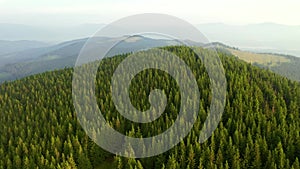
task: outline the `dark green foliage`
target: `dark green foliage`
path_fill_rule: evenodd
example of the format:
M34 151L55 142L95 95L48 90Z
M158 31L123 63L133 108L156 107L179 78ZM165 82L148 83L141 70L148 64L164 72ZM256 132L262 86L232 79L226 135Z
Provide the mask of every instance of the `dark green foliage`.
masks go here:
M155 157L140 159L130 159L116 156L103 150L91 141L78 123L73 107L71 90L72 86L72 69L49 72L29 77L9 83L5 83L0 86L0 168L100 168L108 168L106 164L110 164L109 168L130 169L153 168L157 169L204 168L299 168L300 150L300 118L299 114L300 108L300 84L279 76L266 70L260 69L240 61L229 55L219 52L225 70L228 85L227 90L226 107L220 123L208 141L202 144L198 143L198 137L209 108L211 93L209 86L209 79L204 67L191 51L185 47L167 47L166 49L177 54L190 66L197 80L201 97L199 117L190 134L179 144L167 152ZM131 123L119 114L114 107L109 89L110 79L113 71L127 55L121 55L109 59L105 59L99 68L97 79L97 98L98 104L106 119L116 130L133 137L146 137L158 134L170 127L176 118L180 104L180 95L176 81L164 72L156 70L143 71L133 79L130 89L130 97L133 104L138 109L146 111L149 107L148 96L150 90L156 88L163 89L168 97L168 105L163 115L152 123L140 124ZM209 51L202 49L204 54L209 56Z

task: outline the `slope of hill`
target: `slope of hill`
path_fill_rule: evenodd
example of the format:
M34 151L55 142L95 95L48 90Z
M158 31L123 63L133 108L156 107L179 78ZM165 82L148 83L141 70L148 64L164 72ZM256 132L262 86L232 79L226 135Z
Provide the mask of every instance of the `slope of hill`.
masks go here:
M93 143L84 132L77 120L72 101L72 69L67 69L40 74L0 85L0 168L82 168L86 169L95 168L135 168L139 169L162 168L172 169L181 168L299 168L300 150L300 84L279 76L269 71L260 69L237 59L225 53L219 53L226 72L227 84L227 94L225 111L221 121L211 138L203 144L198 143L198 135L207 116L211 93L209 86L209 79L204 67L200 60L195 58L194 54L188 49L184 47L168 47L164 49L176 54L186 62L192 70L197 80L201 96L199 116L190 134L178 145L161 155L143 159L129 159L116 156L105 151ZM163 89L168 97L168 104L165 111L161 117L152 123L141 124L128 121L117 112L112 100L110 90L110 81L112 73L117 66L127 55L120 55L103 61L99 68L96 83L97 102L104 116L111 126L120 132L132 137L149 137L162 132L172 125L177 115L180 104L180 91L174 80L167 74L161 71L151 69L140 73L132 81L130 91L130 98L134 106L141 110L149 109L148 95L151 90L156 88ZM201 49L205 56L210 56L210 51Z
M3 55L11 53L18 52L30 49L37 48L45 47L50 45L50 44L42 42L36 41L29 41L25 40L19 41L8 41L0 40L0 56Z
M232 54L240 59L257 66L261 68L268 69L280 75L296 81L300 81L300 58L288 55L275 54L269 53L256 53L238 50L238 49L229 48L225 47L226 51L227 50Z
M0 58L2 61L0 64L0 66L3 66L7 64L12 64L17 63L30 61L36 59L45 55L49 55L55 51L62 49L63 49L66 47L71 46L75 44L79 44L82 43L82 45L83 45L86 39L79 39L81 40L77 40L69 41L55 45L48 46L44 47L28 49L23 51L16 51L14 52L1 55L0 54ZM80 50L81 46L79 49L73 48L71 50L64 50L65 54L67 54L73 51L78 50L76 51Z
M65 42L60 44L47 47L30 49L23 51L1 55L0 58L2 61L0 64L0 78L2 74L2 77L0 79L0 83L6 80L13 80L34 74L39 73L50 70L59 69L66 67L72 67L79 52L87 39L79 39L81 40L76 40Z
M287 77L291 79L296 81L300 81L300 58L291 56L284 56L290 60L290 62L285 62L275 66L271 66L259 65L258 66L268 69L285 77Z

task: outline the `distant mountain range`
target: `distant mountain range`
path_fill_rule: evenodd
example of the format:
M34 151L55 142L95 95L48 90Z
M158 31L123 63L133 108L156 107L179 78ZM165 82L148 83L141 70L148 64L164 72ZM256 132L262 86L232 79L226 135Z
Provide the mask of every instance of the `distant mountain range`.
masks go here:
M244 25L230 25L219 23L215 23L211 24L200 24L196 26L210 41L216 41L221 42L230 46L236 46L243 50L255 52L274 53L280 53L290 55L300 56L300 26L293 26L283 25L272 23L267 23Z
M241 49L256 52L264 52L279 53L300 56L300 26L295 26L283 25L272 23L266 23L243 25L232 25L220 23L208 23L206 24L201 24L195 25L208 39L211 42L220 42L232 46L236 46ZM19 40L30 40L48 42L63 42L67 40L80 39L90 37L100 29L106 25L104 24L85 24L74 26L67 26L63 27L57 26L33 26L14 24L4 24L0 24L0 40L10 40L14 41Z
M43 42L37 41L31 41L27 40L13 41L0 40L0 55L2 55L17 52L23 51L29 49L45 47L50 45L51 44Z
M27 48L24 50L6 54L0 54L0 82L17 79L30 75L67 67L73 67L80 52L84 44L87 42L88 38L84 38L65 42L54 45L40 44L37 42L27 46L23 43L13 42L9 42L15 45L15 49ZM189 41L187 42L196 46L215 48L234 55L245 61L263 68L269 69L277 73L294 80L300 81L300 58L287 55L270 54L266 53L262 54L257 54L252 52L248 52L220 43L203 44ZM155 47L181 45L178 41L166 39L154 39L149 37L139 36L125 37L126 39L117 44L114 48L107 53L107 56L113 56L119 54L128 53ZM120 40L120 38L97 37L89 39L98 48L107 47L107 45ZM36 47L44 45L46 47ZM87 57L87 62L91 61Z
M60 43L55 45L38 48L34 48L12 53L0 55L0 60L2 61L0 64L0 82L6 80L12 80L24 77L29 75L43 72L56 69L61 69L65 67L72 67L74 66L79 53L83 46L87 42L88 38L83 38L85 39L81 39ZM149 48L166 46L175 45L180 45L180 43L172 40L162 39L154 39L141 36L135 36L128 38L117 45L111 50L107 54L107 56L114 56L114 55L132 52ZM98 46L99 47L105 47L112 41L117 41L120 39L116 38L98 37L96 38L88 39Z

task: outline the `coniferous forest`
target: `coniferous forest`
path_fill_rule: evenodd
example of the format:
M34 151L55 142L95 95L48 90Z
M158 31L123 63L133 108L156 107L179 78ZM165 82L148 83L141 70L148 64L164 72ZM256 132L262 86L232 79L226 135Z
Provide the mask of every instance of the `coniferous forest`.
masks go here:
M94 143L85 133L78 121L72 100L72 77L73 69L69 68L62 70L47 72L11 82L6 82L0 85L0 169L13 169L30 168L53 169L57 168L102 169L110 168L125 169L190 169L235 168L298 169L300 168L300 83L293 81L239 60L235 57L223 52L218 52L224 68L227 81L227 93L225 109L221 121L211 137L205 143L199 144L199 134L208 113L211 100L210 80L205 68L202 63L188 47L173 46L163 48L182 58L191 69L197 81L201 98L199 114L197 120L189 134L176 146L170 150L157 156L138 159L119 157L104 150ZM180 92L175 80L165 72L153 69L142 71L132 80L129 93L132 104L139 110L144 111L148 109L150 105L148 100L149 92L154 89L162 89L168 97L168 104L162 116L152 123L134 123L121 116L115 108L110 91L110 80L114 71L127 55L123 54L102 60L97 72L96 89L97 103L105 118L114 129L128 136L135 137L148 137L161 133L174 123L180 106ZM210 54L209 49L200 49L205 56Z

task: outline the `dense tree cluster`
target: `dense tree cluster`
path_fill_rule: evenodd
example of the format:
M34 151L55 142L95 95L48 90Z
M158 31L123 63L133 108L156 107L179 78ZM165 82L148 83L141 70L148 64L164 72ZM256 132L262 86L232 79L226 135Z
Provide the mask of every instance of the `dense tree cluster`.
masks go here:
M279 76L269 71L260 69L241 61L225 53L219 52L226 74L227 82L227 93L225 110L221 121L211 137L203 145L198 142L201 129L208 113L211 100L210 80L201 61L189 48L176 46L163 48L179 56L189 65L197 80L201 97L199 115L196 122L188 136L176 146L170 150L160 155L151 158L135 159L120 157L105 151L95 144L86 134L77 120L72 100L72 69L67 69L43 73L12 82L0 84L0 169L11 168L81 168L85 169L98 168L138 169L146 168L165 169L185 168L190 169L213 168L300 168L300 84ZM174 79L163 71L151 69L143 71L136 76L131 83L130 90L130 98L132 103L137 109L144 111L148 109L150 105L148 98L150 91L154 89L162 89L168 97L168 104L162 116L152 123L134 123L121 116L117 111L112 100L110 88L111 76L118 65L128 55L120 55L104 60L99 67L96 82L96 92L98 105L109 124L118 131L132 137L149 137L161 133L170 127L176 119L180 105L180 90ZM209 56L211 51L204 49L200 49L203 55ZM94 66L95 62L84 66Z

